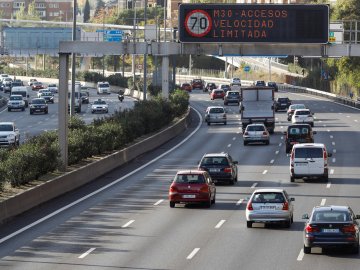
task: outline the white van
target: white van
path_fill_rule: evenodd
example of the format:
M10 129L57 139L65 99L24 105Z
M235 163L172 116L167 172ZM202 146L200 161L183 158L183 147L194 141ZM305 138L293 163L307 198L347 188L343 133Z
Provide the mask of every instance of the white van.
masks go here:
M292 149L290 157L290 181L293 182L297 178L309 177L307 178L315 177L320 178L327 182L328 180L329 169L328 166L328 157L332 157L332 154L327 152L325 145L320 143L308 143L304 144L295 144Z
M98 96L100 94L108 94L112 93L110 91L110 86L108 82L98 82L97 85L97 92Z
M29 96L28 87L26 86L13 86L11 90L11 95L22 95L23 99L23 100L25 103L25 107L28 107L29 101Z

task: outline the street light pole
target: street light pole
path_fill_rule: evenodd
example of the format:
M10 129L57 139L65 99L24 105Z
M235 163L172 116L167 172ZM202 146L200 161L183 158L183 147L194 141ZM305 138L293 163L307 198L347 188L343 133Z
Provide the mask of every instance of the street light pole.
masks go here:
M73 116L75 111L75 74L76 66L75 68L76 62L76 54L74 53L72 53L72 60L71 87L71 95L70 112L70 116ZM77 4L77 0L74 0L73 3L73 20L72 37L72 41L75 41L76 39L76 20L77 10L76 8Z

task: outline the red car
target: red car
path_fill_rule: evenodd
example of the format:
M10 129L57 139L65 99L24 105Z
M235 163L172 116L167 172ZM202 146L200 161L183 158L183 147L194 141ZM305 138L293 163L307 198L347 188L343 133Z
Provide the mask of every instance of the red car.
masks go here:
M212 90L212 91L210 95L211 100L218 99L224 99L225 95L225 94L224 90L219 89L216 89Z
M44 85L40 82L33 82L32 86L32 90L37 90L44 89Z
M215 203L216 197L216 189L215 185L207 171L197 170L185 170L183 171L178 171L169 189L169 199L171 208L175 207L175 203L204 203L208 207Z
M182 90L184 90L190 92L192 91L192 87L191 87L190 83L183 83L180 88Z
M193 79L192 82L192 86L191 84L193 90L198 89L203 90L205 86L204 87L204 82L200 79Z

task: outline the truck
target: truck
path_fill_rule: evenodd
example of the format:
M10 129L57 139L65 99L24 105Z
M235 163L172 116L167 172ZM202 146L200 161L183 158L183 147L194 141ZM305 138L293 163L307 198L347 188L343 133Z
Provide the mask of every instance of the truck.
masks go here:
M274 133L275 125L275 119L274 96L274 88L270 87L262 87L252 86L250 87L241 87L241 102L239 106L239 110L241 114L242 131L244 132L248 124L257 123L263 123L271 134Z

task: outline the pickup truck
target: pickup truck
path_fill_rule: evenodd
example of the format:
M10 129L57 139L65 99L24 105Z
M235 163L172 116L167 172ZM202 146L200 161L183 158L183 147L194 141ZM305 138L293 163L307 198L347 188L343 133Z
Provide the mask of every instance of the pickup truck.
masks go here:
M0 122L0 146L3 147L18 146L20 143L20 134L18 128L16 127L14 122Z

